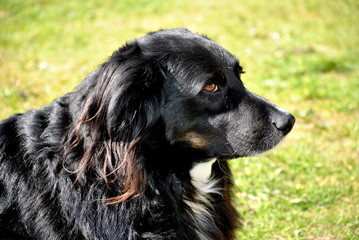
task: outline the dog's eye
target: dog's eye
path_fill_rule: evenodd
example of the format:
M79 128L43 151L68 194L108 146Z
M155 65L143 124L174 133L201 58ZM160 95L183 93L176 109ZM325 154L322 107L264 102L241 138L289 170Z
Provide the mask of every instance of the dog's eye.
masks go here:
M217 92L219 88L217 84L212 83L212 84L205 85L203 89L208 92Z

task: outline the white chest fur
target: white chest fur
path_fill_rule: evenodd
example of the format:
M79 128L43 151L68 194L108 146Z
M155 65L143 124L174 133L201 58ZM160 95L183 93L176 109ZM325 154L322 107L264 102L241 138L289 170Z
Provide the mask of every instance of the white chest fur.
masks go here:
M211 161L201 163L196 165L190 170L191 182L196 189L195 201L185 200L186 204L191 208L191 214L195 223L196 227L196 231L201 240L211 240L207 233L209 228L213 228L214 222L211 212L210 212L213 208L211 204L211 194L221 194L221 190L218 185L218 179L214 179L212 176L212 166L216 159L209 160Z
M194 166L190 171L191 181L192 183L200 193L205 193L218 192L215 186L217 182L218 181L211 178L212 170L212 166L216 159L213 159L207 162L201 163L200 163Z

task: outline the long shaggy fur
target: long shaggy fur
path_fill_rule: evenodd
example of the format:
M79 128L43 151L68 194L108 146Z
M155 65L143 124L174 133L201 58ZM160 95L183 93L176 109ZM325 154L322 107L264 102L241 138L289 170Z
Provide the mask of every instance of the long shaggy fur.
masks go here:
M236 58L206 37L194 34L184 28L156 32L130 42L116 52L94 72L87 77L74 92L66 94L40 110L34 110L8 118L0 123L0 239L67 239L186 240L234 240L234 231L238 223L238 216L231 202L231 191L232 181L227 159L255 154L267 150L279 142L292 128L294 121L289 115L263 99L245 90L239 78L241 69ZM211 93L203 90L205 85L216 83L221 91ZM205 174L197 174L202 165L209 171ZM255 116L255 123L250 122Z

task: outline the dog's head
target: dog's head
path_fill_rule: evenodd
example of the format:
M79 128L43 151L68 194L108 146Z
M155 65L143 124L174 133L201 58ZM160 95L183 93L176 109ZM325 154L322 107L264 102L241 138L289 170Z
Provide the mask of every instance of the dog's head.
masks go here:
M127 107L142 108L143 113L137 115L144 117L141 124L145 128L161 118L165 125L166 138L171 144L180 143L185 143L194 148L204 150L211 157L239 157L257 154L272 148L284 138L291 130L295 120L292 115L264 99L252 93L245 88L241 80L242 69L237 58L220 46L207 38L190 32L184 29L177 29L152 33L130 43L126 50L135 52L143 58L145 64L139 67L136 71L140 70L139 79L132 79L134 85L138 85L133 91L132 95L138 94L140 101L136 102L126 101ZM109 113L113 121L109 126L117 126L122 115L122 102L116 100ZM121 57L124 50L120 50L117 54Z
M207 38L184 30L180 30L158 32L145 37L138 40L144 55L153 56L164 71L163 96L163 104L159 110L165 123L167 139L172 143L183 142L194 148L203 150L211 157L229 158L247 156L257 154L270 149L280 142L292 129L295 119L291 114L283 110L266 100L252 93L245 88L241 80L242 69L237 58L220 46Z
M81 131L89 133L88 150L98 146L98 142L123 143L129 143L133 146L143 138L150 135L154 138L159 138L170 145L181 145L200 152L206 159L217 158L226 159L254 155L270 149L280 142L292 129L295 119L292 115L246 89L241 80L242 69L237 58L207 37L195 34L185 29L174 29L155 32L130 42L124 47L115 52L106 63L105 63L79 87L78 91L84 100L81 109L75 110L80 119L74 138L80 139ZM103 169L107 169L110 164L116 166L111 159ZM151 144L158 139L151 139Z

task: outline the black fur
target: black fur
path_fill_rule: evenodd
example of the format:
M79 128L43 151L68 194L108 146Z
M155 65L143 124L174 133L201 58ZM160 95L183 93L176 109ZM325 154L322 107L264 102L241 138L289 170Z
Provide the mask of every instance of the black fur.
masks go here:
M34 110L8 118L0 123L0 239L85 239L168 240L172 239L189 240L234 240L234 231L239 220L231 201L231 174L226 160L256 154L274 147L293 127L295 117L245 89L240 79L242 69L234 56L206 37L192 33L185 29L171 29L152 33L132 41L117 51L93 73L88 76L74 92L67 94L40 110ZM207 162L215 158L210 179L217 190L207 193L195 186L190 171L198 164ZM198 212L194 205L203 209ZM208 86L217 87L211 90Z

